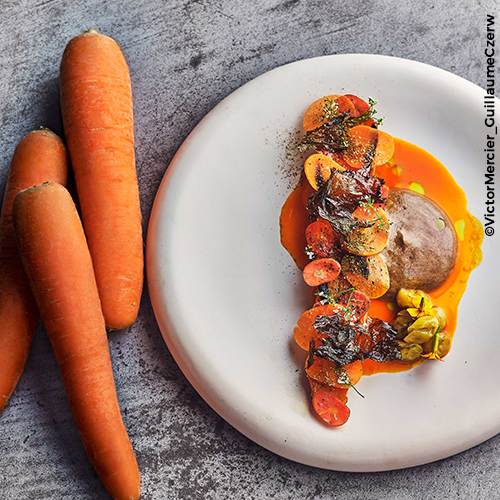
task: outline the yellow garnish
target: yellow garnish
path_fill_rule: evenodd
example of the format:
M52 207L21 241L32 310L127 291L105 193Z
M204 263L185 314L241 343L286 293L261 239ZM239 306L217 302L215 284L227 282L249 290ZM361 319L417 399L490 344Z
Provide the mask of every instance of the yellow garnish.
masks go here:
M415 182L412 182L409 187L409 189L415 192L423 195L425 194L425 190L423 186L419 183Z
M421 304L422 306L422 301L423 301L425 305L425 298L422 296L420 295L416 297L412 297L411 300L412 303L415 308L420 308Z
M414 307L410 308L407 308L407 312L411 317L416 318L424 316L437 316L437 309L433 305L431 301L423 296L412 297L411 301Z
M432 349L430 353L421 356L429 359L433 359L437 360L442 361L444 360L439 356L438 351L439 343L439 339L440 325L437 329L433 339Z
M459 220L454 223L457 234L458 237L460 241L464 241L465 221L463 220Z
M422 357L430 359L433 359L445 362L444 361L439 355L437 352L432 351L431 353L425 354L420 357Z

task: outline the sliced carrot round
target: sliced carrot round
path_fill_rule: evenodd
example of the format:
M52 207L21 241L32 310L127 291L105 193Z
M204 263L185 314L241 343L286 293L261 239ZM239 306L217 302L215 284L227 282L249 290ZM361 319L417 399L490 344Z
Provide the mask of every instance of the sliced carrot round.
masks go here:
M330 316L343 310L343 308L336 304L327 304L312 308L304 312L298 320L297 325L294 329L294 338L297 344L304 350L308 350L309 348L310 339L313 338L316 342L321 337L313 326L317 316Z
M363 125L373 128L377 129L378 127L378 123L372 118L370 118L362 123L362 125Z
M351 254L346 254L343 258L341 264L343 274L351 284L359 290L365 293L371 298L378 298L385 294L390 286L390 280L387 265L380 255L366 256L362 256Z
M303 126L306 131L310 131L315 129L328 122L337 116L347 113L351 114L354 110L354 107L351 101L346 97L338 95L330 95L321 98L311 104L308 109L307 109L303 119Z
M331 158L324 154L319 153L309 156L306 160L304 166L304 170L306 177L313 189L318 190L330 177L333 170L337 169L341 171L345 170L342 166L337 163Z
M327 392L327 393L331 394L339 399L342 403L346 404L348 399L347 394L348 388L340 388L327 385L317 381L311 377L307 376L310 385L311 391L311 397L314 397L314 395L321 391Z
M342 313L344 319L352 323L357 323L364 317L370 307L371 303L370 298L364 293L358 290L351 288L338 295L335 299L338 305L345 307Z
M339 262L331 258L321 258L311 262L303 269L303 276L306 283L310 286L314 287L333 280L340 274L340 266Z
M312 399L313 407L317 414L328 424L332 426L340 426L347 422L350 415L350 409L336 397L325 391L320 391L315 394Z
M342 366L328 359L315 357L313 362L309 366L309 359L306 363L306 372L308 376L321 383L338 388L348 388L358 383L362 376L363 372L363 366L361 361L356 361L347 365Z
M370 109L370 107L368 103L362 99L357 96L349 94L343 96L347 98L348 98L352 103L354 107L354 111L349 115L353 118L357 118Z
M348 252L358 255L362 255L366 256L378 254L382 251L388 242L390 226L389 220L384 209L378 206L367 204L357 208L352 214L354 218L360 221L373 222L370 227L356 229L351 233L344 237L344 245Z
M323 219L320 219L308 225L305 233L307 244L316 255L321 258L328 257L333 252L336 247L337 239L337 235L332 228L329 222Z
M393 137L385 132L379 130L365 125L360 125L352 128L349 132L350 145L343 153L344 160L353 168L358 169L366 166L375 167L386 163L393 157L395 146Z

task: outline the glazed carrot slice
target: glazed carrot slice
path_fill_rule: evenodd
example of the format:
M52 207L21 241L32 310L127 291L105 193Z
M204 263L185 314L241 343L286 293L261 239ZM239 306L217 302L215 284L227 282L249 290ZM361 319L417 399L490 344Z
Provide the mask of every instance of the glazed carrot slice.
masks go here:
M389 289L390 285L389 273L386 264L380 255L366 256L360 256L352 254L346 254L343 258L341 263L342 267L342 271L344 275L351 284L359 290L365 293L371 298L379 298Z
M344 97L348 98L352 103L355 111L351 112L350 118L357 118L370 109L369 104L365 101L357 96L350 94L344 95Z
M313 398L318 392L323 391L328 393L334 396L338 399L343 403L346 404L348 399L347 394L348 388L341 388L327 385L317 381L311 377L307 376L309 383L311 391L311 397Z
M335 259L329 258L322 258L313 261L306 266L303 271L303 276L306 283L310 286L316 286L333 280L340 274L340 264Z
M68 43L62 58L60 72L61 109L68 148L75 177L85 231L90 249L107 329L113 330L126 328L132 324L137 317L143 284L143 247L141 214L134 151L133 108L130 79L127 64L117 42L106 36L92 30L75 37Z
M323 219L320 219L312 223L306 228L306 240L308 245L311 249L318 257L323 258L328 257L336 248L338 236L332 228L329 222Z
M361 361L359 360L344 366L342 366L328 359L316 357L310 362L309 356L306 365L306 372L308 376L324 384L339 388L348 388L358 383L363 374L363 366Z
M308 109L307 109L303 119L303 126L306 131L311 131L330 121L336 117L348 113L349 115L354 111L354 107L351 101L346 97L338 95L330 95L321 98L311 104Z
M349 94L344 96L349 98L353 104L355 109L354 113L351 113L351 117L356 118L360 117L362 115L370 109L370 105L365 101L357 96ZM364 125L370 127L378 128L378 124L372 117L359 124Z
M314 395L312 399L313 407L317 414L328 424L332 426L340 426L346 423L350 415L350 409L336 397L330 393L325 391L320 391Z
M360 321L365 315L370 307L371 303L370 299L366 294L359 290L357 290L352 287L339 294L335 298L337 304L344 307L343 316L345 320L355 323Z
M304 312L298 320L297 325L294 329L294 338L297 344L303 349L307 351L309 350L310 339L312 338L317 342L319 338L319 335L313 325L317 316L330 316L336 313L344 311L342 307L335 304L327 304L312 308Z
M14 199L18 192L34 185L49 181L54 181L65 185L68 171L68 157L62 139L47 129L33 131L23 138L16 147L11 163L4 195L0 223L0 414L10 397L24 369L39 316L39 311L27 280L20 258L15 238L12 216L12 208Z
M369 227L356 229L344 238L344 246L348 252L358 255L362 255L366 256L378 254L382 251L388 242L390 226L389 220L384 209L378 206L372 205L368 203L359 207L352 213L353 217L360 221L365 221L374 223Z
M386 199L387 201L389 194L389 187L385 184L381 187L380 194L380 198Z
M337 169L341 171L345 170L342 166L337 163L331 158L324 154L317 153L310 156L306 159L304 166L304 171L307 179L313 189L318 190L330 177L333 170Z
M22 262L61 370L61 374L75 423L89 458L109 493L116 500L137 500L140 493L140 482L138 466L132 447L123 423L115 388L107 335L91 258L82 226L75 206L68 191L58 183L46 183L23 191L16 196L13 207L13 218L17 241Z
M395 149L394 138L387 133L365 125L360 125L352 128L349 132L350 144L349 148L342 153L345 160L352 168L357 169L365 167L374 167L385 164L392 158Z

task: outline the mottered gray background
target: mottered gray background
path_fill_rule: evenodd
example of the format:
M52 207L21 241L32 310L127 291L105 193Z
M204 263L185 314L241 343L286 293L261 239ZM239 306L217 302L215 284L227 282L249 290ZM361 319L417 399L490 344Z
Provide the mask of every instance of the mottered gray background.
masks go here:
M113 37L120 45L129 64L134 94L137 167L145 234L156 191L174 153L197 123L221 100L243 84L273 68L300 59L330 54L351 53L383 54L417 60L445 69L484 87L486 14L500 14L499 1L439 0L415 2L408 0L353 0L349 2L324 0L123 0L119 2L91 0L68 0L0 1L0 117L1 121L0 166L0 193L4 189L11 156L20 137L42 125L62 134L58 90L58 67L64 47L71 38L91 27ZM138 319L129 330L109 334L119 400L142 475L142 499L316 499L361 500L500 499L500 436L496 437L472 449L442 461L405 470L365 474L355 474L321 470L288 461L254 444L222 420L196 393L177 366L164 343L154 317L146 287ZM27 366L14 395L0 417L0 498L22 500L47 499L100 500L109 497L85 455L70 413L54 355L42 323L37 330Z

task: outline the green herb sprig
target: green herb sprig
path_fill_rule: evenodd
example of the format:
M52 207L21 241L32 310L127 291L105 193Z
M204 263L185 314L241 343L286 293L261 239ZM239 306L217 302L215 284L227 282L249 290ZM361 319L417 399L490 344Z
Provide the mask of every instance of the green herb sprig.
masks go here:
M368 103L370 107L363 114L358 117L353 117L347 118L346 123L351 125L355 125L366 121L370 119L373 119L377 125L382 125L385 117L377 118L374 116L378 111L374 108L377 102L369 96Z

